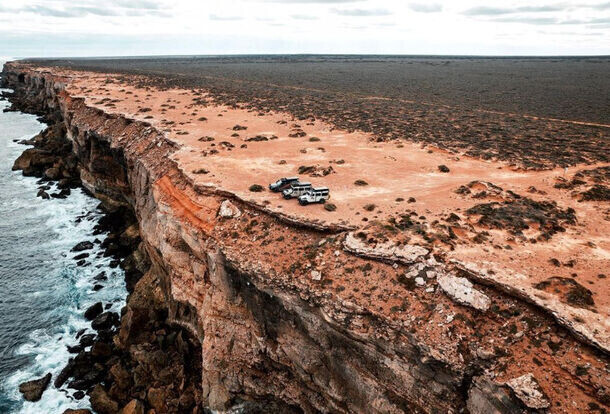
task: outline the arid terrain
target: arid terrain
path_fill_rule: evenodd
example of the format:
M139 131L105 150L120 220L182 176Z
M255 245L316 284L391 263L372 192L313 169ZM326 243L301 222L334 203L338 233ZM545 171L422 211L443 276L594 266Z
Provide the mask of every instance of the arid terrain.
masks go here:
M610 83L608 58L505 59L300 57L254 58L77 60L11 64L8 79L25 108L38 113L58 111L75 146L83 185L97 196L134 209L145 249L153 265L142 281L159 276L173 323L187 327L202 345L203 405L219 410L241 401L271 400L288 411L393 412L469 411L473 413L536 410L555 412L606 412L610 403L610 293ZM267 189L268 184L288 175L331 189L331 199L324 204L303 206ZM130 400L107 387L109 395L122 405ZM130 329L122 323L121 336Z

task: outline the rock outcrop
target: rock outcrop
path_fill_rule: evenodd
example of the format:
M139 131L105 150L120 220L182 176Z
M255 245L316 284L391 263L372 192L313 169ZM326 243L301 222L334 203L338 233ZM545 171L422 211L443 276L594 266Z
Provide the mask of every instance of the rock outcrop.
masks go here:
M217 411L237 407L244 412L431 412L514 413L530 407L543 408L541 396L531 391L531 381L509 381L527 373L532 343L543 347L551 333L564 339L541 357L549 368L548 381L535 384L545 398L565 401L553 388L553 380L562 383L562 391L577 396L579 404L608 402L608 383L603 370L608 357L568 336L561 328L534 308L500 292L451 275L451 269L422 246L377 243L373 246L340 228L330 231L322 226L302 226L245 201L203 188L194 188L171 158L177 145L150 124L93 107L68 91L69 78L14 62L5 66L4 83L15 90L15 107L44 115L64 128L71 150L58 156L74 162L81 184L104 204L111 216L134 216L116 228L107 246L126 269L130 296L119 322L115 314L92 312L101 337L111 337L76 357L54 385L61 388L69 380L89 393L93 409L99 412L203 412L205 406ZM559 367L571 359L575 348L594 365L576 384L562 382L577 375ZM44 173L58 162L35 161L27 154L16 167ZM62 168L47 175L65 175Z
M44 377L26 382L20 384L19 389L23 396L26 401L35 402L40 400L44 392L47 388L49 384L52 377L52 373L47 373Z

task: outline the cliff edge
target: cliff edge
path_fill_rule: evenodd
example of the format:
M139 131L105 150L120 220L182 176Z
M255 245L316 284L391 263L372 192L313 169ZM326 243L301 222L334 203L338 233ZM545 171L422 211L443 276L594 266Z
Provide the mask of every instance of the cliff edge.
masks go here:
M83 186L112 210L133 213L139 240L129 257L131 267L140 267L113 342L121 361L111 360L109 373L87 389L97 412L114 412L138 404L158 412L197 412L238 408L253 412L453 412L488 413L605 411L610 403L608 368L608 297L605 285L584 287L584 280L596 280L608 262L604 201L578 201L583 196L555 186L558 171L523 171L488 162L406 142L377 143L368 133L344 131L316 119L296 119L287 113L219 102L210 91L167 87L154 78L73 71L16 62L7 64L1 77L16 108L43 116L48 123L62 126L71 146L70 157ZM335 192L328 205L300 207L256 186L296 173ZM560 244L573 263L550 257ZM554 268L580 274L578 279L547 273ZM594 164L585 171L603 171L608 166ZM577 175L584 166L573 166L568 174ZM583 193L584 189L593 173L584 173ZM585 238L595 246L583 252Z

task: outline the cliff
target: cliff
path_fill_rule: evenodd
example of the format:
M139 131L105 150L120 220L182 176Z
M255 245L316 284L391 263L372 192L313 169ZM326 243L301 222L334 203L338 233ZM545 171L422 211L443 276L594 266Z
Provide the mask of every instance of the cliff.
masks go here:
M427 245L378 243L372 248L350 223L333 220L312 220L276 210L259 201L219 186L197 183L191 175L191 166L179 156L192 148L171 138L166 129L150 120L97 104L91 92L73 88L79 74L10 62L3 72L3 84L15 91L11 99L17 108L44 116L48 122L63 125L82 185L111 210L133 212L141 240L128 258L141 270L130 283L133 287L114 342L123 362L111 364L112 372L91 389L100 412L117 410L135 399L158 412L200 412L203 406L219 411L236 406L274 412L434 412L509 413L527 411L575 412L607 406L610 400L607 350L599 335L589 335L541 307L491 283L482 284ZM140 97L152 92L150 84L139 84ZM205 168L214 169L213 160Z

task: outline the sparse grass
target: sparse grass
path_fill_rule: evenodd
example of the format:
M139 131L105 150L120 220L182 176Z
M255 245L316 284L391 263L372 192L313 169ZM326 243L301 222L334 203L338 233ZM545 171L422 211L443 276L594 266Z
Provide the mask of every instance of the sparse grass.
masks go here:
M365 180L359 179L354 182L354 184L357 186L367 186L368 184Z
M260 192L264 191L264 187L258 184L254 184L249 187L249 191L254 192Z
M335 204L331 203L325 203L324 206L325 210L329 211L331 212L336 210L337 208Z

